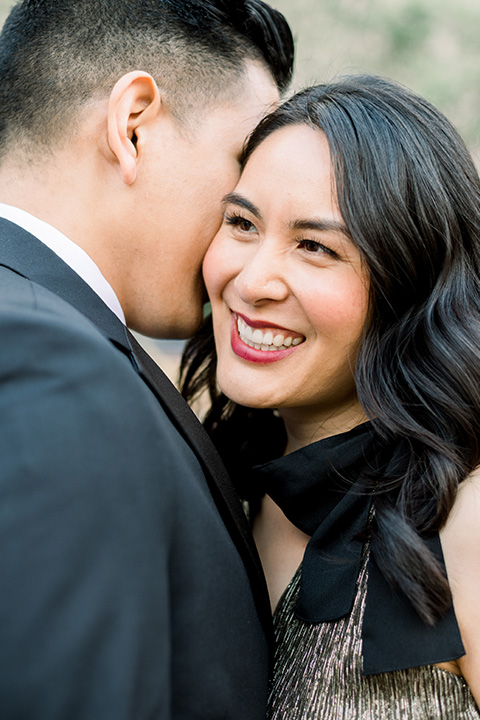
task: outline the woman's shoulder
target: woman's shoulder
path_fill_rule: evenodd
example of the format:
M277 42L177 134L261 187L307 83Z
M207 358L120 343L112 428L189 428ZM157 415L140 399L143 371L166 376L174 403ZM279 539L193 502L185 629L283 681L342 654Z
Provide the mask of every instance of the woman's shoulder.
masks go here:
M446 524L441 533L442 546L448 555L451 548L455 548L460 554L456 559L461 562L477 559L480 564L480 468L478 468L460 484L455 501ZM454 561L452 569L454 569L456 563Z
M480 469L477 469L460 485L455 502L445 526L440 533L447 572L452 594L454 608L466 653L457 663L478 703L480 704L480 604L477 600L480 596Z
M454 504L447 521L440 534L448 577L454 599L454 603L456 612L461 599L460 595L470 588L477 590L475 605L478 605L478 597L480 597L480 468L475 471L460 484Z

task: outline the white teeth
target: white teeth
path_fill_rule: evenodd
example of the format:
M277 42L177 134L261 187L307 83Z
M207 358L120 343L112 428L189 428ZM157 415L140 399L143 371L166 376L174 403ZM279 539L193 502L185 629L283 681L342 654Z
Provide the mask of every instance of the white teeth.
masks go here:
M254 329L252 340L254 344L261 344L263 341L263 334L261 330L260 329L256 329L255 331Z
M244 323L243 322L243 327L242 329L246 338L251 341L252 341L253 335L253 329L249 326Z
M254 329L245 322L241 317L237 317L237 325L239 336L244 343L258 350L267 351L273 351L287 348L291 346L298 346L305 338L286 336L280 333L275 336L271 330L264 332L258 328Z

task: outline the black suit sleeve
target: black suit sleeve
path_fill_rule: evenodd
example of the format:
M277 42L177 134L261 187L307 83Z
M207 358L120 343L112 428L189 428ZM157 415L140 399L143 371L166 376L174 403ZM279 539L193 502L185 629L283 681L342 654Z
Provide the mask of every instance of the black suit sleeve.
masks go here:
M131 368L129 361L81 317L19 307L0 313L0 463L0 717L11 720L122 720L170 717L170 613L168 567L175 508L175 477L182 472L177 436L164 417L157 402Z

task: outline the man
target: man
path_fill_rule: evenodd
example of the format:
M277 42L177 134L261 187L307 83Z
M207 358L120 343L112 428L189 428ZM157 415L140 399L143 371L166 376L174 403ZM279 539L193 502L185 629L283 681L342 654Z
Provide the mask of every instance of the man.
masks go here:
M25 0L14 7L0 38L0 269L0 579L0 717L4 720L125 720L214 718L248 720L264 716L267 678L269 617L264 581L242 512L219 460L202 429L171 384L138 345L125 326L155 337L187 337L200 323L204 298L200 267L205 250L220 223L219 201L236 183L242 142L289 82L293 52L290 32L282 16L259 0Z

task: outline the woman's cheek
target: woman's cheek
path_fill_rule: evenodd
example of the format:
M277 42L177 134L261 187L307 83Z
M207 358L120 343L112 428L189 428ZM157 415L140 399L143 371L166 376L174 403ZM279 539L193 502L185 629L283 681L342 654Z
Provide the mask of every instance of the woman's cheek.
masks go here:
M221 260L218 256L216 248L216 240L214 240L206 254L203 263L203 273L205 284L209 295L211 298L216 289L216 285L218 284L220 274L222 266Z
M224 289L229 282L235 275L236 258L234 245L230 242L221 236L217 235L206 254L203 265L203 274L208 293L211 298L221 297Z

